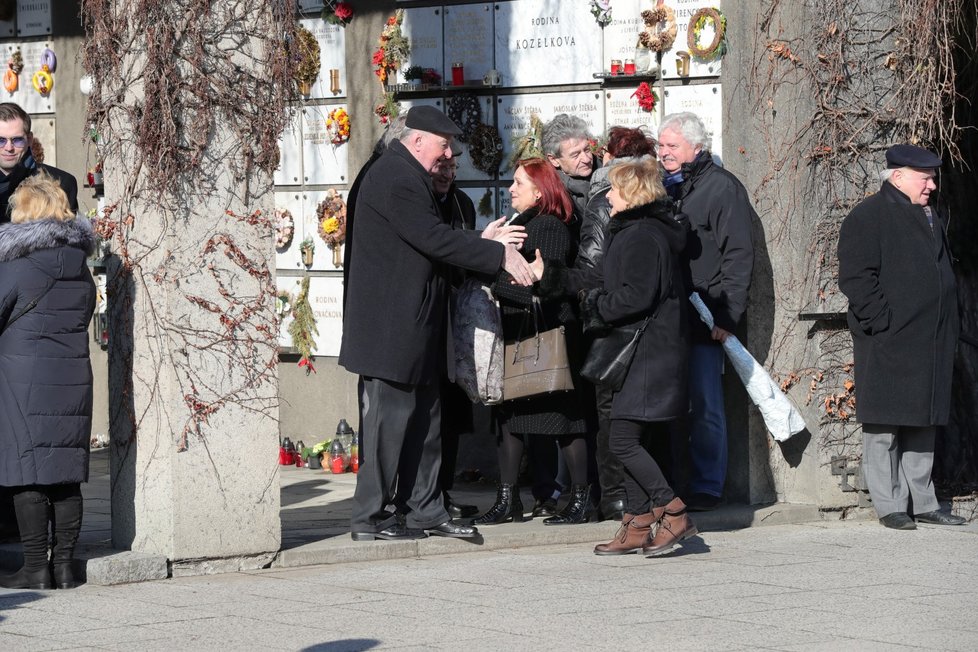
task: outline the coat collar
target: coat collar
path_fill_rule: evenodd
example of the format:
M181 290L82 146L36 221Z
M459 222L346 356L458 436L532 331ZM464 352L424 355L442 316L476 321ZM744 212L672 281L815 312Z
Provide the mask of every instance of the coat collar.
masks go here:
M26 256L38 250L71 247L81 249L89 256L94 252L96 239L89 219L77 218L65 221L49 218L17 224L11 223L0 224L0 262L5 262Z
M667 198L662 198L651 203L634 207L618 213L611 217L608 228L610 233L616 233L630 224L643 219L656 219L662 221L668 220L673 221L673 202Z

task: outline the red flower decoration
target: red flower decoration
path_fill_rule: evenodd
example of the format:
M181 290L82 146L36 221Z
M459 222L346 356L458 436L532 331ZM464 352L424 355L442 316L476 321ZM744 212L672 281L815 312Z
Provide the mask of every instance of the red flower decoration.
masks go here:
M384 53L383 49L379 49L373 54L372 61L372 65L379 65L383 63L384 57Z
M348 2L340 2L335 5L334 13L340 20L347 21L353 16L353 8Z
M641 82L631 97L637 98L640 109L650 113L654 108L658 99L655 93L647 82Z

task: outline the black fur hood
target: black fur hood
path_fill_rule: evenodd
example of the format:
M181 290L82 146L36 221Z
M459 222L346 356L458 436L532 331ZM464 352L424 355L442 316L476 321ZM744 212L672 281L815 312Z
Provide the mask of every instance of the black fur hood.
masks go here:
M24 257L38 250L71 247L83 250L87 257L95 251L96 239L90 221L86 218L77 218L65 221L49 218L17 224L11 223L0 224L0 262L6 262Z

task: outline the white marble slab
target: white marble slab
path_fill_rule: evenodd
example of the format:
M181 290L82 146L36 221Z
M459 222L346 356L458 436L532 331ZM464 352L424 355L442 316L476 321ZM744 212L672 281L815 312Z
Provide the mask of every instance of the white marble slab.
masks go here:
M493 36L494 22L494 12L490 3L478 4L449 6L444 8L444 23L445 27L443 80L450 84L452 63L459 62L463 64L466 80L480 80L493 68L494 44ZM502 85L512 85L508 79L502 79Z
M279 139L279 145L280 159L279 166L274 175L274 183L278 186L288 186L301 185L303 176L302 167L302 134L301 125L302 117L300 112L296 111L287 125Z
M347 108L345 104L337 105L307 106L302 109L303 179L306 184L343 184L348 182L348 143L335 145L330 142L325 123L328 112L339 107ZM351 115L351 122L357 119L356 115Z
M4 66L14 51L20 49L24 63L24 67L19 76L18 89L12 94L0 85L0 98L5 102L13 102L19 104L28 114L54 113L56 109L56 97L60 91L75 94L81 93L78 88L62 90L61 85L69 78L56 70L52 73L53 85L50 93L46 96L41 95L33 88L32 77L40 68L41 56L45 49L50 48L54 51L60 63L65 54L54 48L51 41L27 41L27 42L4 43L2 51L5 56L2 62Z
M296 191L289 192L275 192L274 197L275 208L288 210L292 214L294 230L292 240L286 247L276 250L276 269L280 270L299 271L305 269L301 261L299 246L304 236L304 219L303 215L304 205L301 192ZM272 238L275 239L274 220L273 213L273 229Z
M348 83L345 54L345 28L341 26L332 24L320 18L307 18L299 21L301 25L311 32L315 36L320 48L320 69L319 74L312 86L309 98L314 99L345 97L348 92ZM335 94L330 89L330 72L333 68L338 71L340 92Z
M666 114L687 111L694 113L700 117L712 137L712 153L717 157L723 158L722 135L722 96L720 84L705 84L699 85L666 87L664 106Z
M659 104L650 112L646 112L639 107L637 99L631 96L635 93L638 82L637 80L635 86L609 88L604 91L605 105L605 120L606 126L604 134L613 126L622 126L632 128L645 128L651 136L656 133L659 122ZM661 100L661 93L656 86L654 90Z
M402 32L409 39L411 50L409 57L398 73L398 80L404 82L403 71L409 67L415 65L440 71L444 69L442 35L443 23L442 18L443 12L441 6L406 9L402 26Z

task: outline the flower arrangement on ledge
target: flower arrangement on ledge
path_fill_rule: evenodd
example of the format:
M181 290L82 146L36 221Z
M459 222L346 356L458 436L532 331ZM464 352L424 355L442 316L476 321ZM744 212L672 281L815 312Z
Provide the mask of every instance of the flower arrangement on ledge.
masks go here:
M327 191L326 197L317 207L316 212L318 220L318 233L320 237L333 252L333 263L336 268L340 267L342 263L340 256L340 248L345 239L346 231L346 204L338 192L334 188Z
M321 14L321 18L331 24L337 25L344 27L352 20L353 14L353 9L351 4L347 2L331 0L325 0Z
M636 91L630 96L636 98L641 109L647 112L653 111L659 98L647 82L643 82L638 85Z
M437 85L441 84L441 75L432 68L425 68L421 66L415 65L406 69L403 76L406 81L415 81L424 85Z
M331 143L335 146L345 143L349 140L351 128L349 113L343 107L332 109L328 114L325 123L326 129Z
M401 108L401 104L395 100L394 92L385 92L380 102L375 106L374 113L378 118L381 124L386 126L399 115Z
M398 9L387 21L379 38L379 48L373 53L372 62L376 68L375 73L382 84L386 85L390 77L395 73L410 54L410 44L408 39L404 36L401 28L404 16L404 9Z

